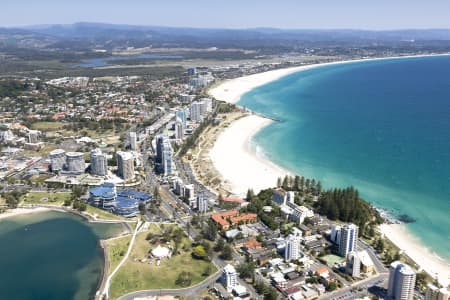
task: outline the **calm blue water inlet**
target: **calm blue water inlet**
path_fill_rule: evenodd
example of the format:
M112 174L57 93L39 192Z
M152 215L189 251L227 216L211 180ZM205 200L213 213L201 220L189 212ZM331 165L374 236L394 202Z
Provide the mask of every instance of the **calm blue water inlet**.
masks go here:
M360 62L320 67L290 75L250 91L241 98L239 105L281 120L265 128L254 137L254 142L262 147L269 159L295 173L321 180L325 187L353 185L359 189L362 196L378 207L387 209L398 215L407 214L417 221L408 225L409 229L437 254L450 262L450 56L440 57L412 58Z
M79 217L63 213L51 212L40 214L26 215L0 220L0 299L19 300L33 300L37 299L54 300L69 299L84 300L92 298L95 293L102 274L103 264L103 253L97 239L111 237L122 230L121 225L101 224L90 224Z

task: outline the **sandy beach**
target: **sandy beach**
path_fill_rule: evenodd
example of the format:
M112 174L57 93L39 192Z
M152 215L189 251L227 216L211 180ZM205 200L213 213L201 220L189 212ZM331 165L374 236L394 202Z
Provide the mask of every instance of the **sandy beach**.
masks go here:
M269 125L273 121L256 115L249 115L234 122L224 131L220 134L209 154L212 161L215 167L221 174L226 183L230 185L233 193L241 196L245 196L248 189L252 188L256 193L262 189L276 186L277 177L284 177L288 172L270 162L261 155L257 155L251 146L251 139L253 135L265 126Z
M450 264L446 261L439 257L428 248L423 245L415 236L413 236L403 224L384 224L379 226L381 232L387 237L403 251L425 271L434 277L437 277L440 283L444 286L448 286L450 283Z
M422 55L412 56L392 57L380 58L360 59L344 61L338 61L326 63L306 65L274 70L264 72L227 80L215 87L210 89L208 93L216 99L230 103L237 103L242 95L257 87L264 85L270 82L293 73L323 66L366 61L381 60L396 59L432 56L449 56L450 54L440 54L438 55Z
M34 208L18 208L6 211L5 213L0 214L0 220L3 219L20 215L28 214L45 212L51 210L48 208L40 207L36 207Z
M265 188L274 187L277 178L287 175L287 171L282 169L260 155L252 148L250 143L253 135L273 121L253 115L241 119L235 122L219 135L210 153L210 157L216 169L221 173L222 177L232 188L232 192L238 195L245 195L248 188L253 188L255 192ZM450 283L450 267L449 263L441 259L429 250L415 237L401 225L384 225L380 227L384 234L410 257L423 269L433 276L437 273L440 283L446 286ZM293 73L325 65L349 63L366 59L351 61L343 61L328 63L295 67L270 71L237 78L225 81L220 85L209 90L209 94L218 100L234 103L238 102L241 96L252 89ZM378 58L382 59L393 59L391 58Z

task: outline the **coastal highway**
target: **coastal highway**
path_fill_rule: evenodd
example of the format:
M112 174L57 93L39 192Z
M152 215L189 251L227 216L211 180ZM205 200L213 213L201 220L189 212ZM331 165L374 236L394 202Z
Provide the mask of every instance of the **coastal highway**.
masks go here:
M358 249L362 250L366 250L373 262L376 269L377 273L384 273L388 272L388 270L375 252L372 246L368 245L367 243L360 239L359 238L357 245Z

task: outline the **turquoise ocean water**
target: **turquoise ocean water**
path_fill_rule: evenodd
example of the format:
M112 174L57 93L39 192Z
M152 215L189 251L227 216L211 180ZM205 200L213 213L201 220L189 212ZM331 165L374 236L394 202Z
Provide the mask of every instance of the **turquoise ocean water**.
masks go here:
M393 59L324 66L292 74L255 89L243 95L238 104L280 120L263 129L254 137L253 142L262 148L267 158L294 173L321 180L325 187L346 186L352 185L358 188L362 196L376 206L387 210L396 215L407 214L417 221L407 225L411 232L440 257L450 261L450 56L431 57Z
M103 264L103 252L98 243L98 239L112 237L123 229L121 225L109 224L90 224L80 217L64 213L54 212L46 212L37 214L13 217L0 220L0 299L19 300L33 300L37 299L54 300L69 299L83 300L90 299L94 296L102 274Z

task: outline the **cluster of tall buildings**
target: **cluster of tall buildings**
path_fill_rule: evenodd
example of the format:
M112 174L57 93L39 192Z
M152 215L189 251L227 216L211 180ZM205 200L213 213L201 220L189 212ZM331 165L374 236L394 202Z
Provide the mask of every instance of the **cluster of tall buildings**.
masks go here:
M212 111L212 99L208 98L202 98L201 100L195 101L192 102L189 107L190 117L191 121L196 122L202 122L203 118L209 113Z
M84 172L86 167L85 162L85 158L84 153L80 152L66 152L61 149L56 149L49 153L51 164L51 168L53 172L65 172L73 174L80 174Z
M169 138L165 135L158 135L156 138L156 160L155 158L156 168L157 172L164 175L164 176L168 176L173 175L175 169L173 159L173 150Z

